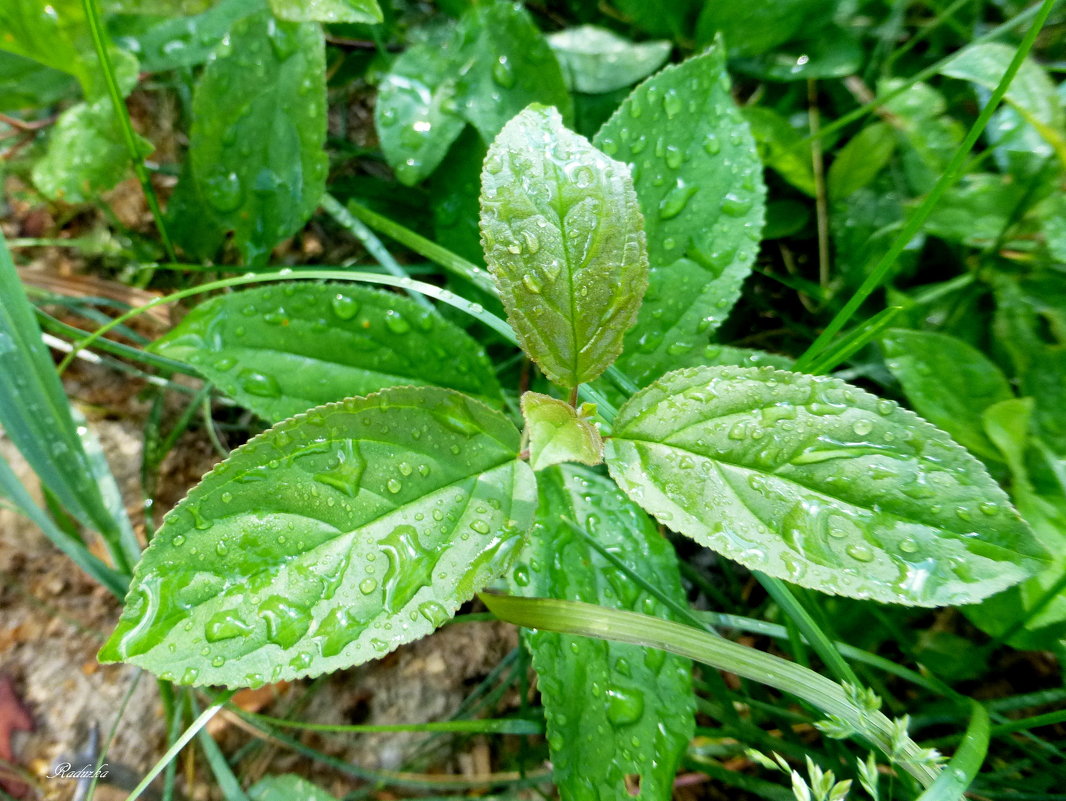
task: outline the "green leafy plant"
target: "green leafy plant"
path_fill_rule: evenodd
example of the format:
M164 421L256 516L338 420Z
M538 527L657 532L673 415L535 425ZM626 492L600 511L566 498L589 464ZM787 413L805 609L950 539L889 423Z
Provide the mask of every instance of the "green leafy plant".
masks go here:
M907 647L921 674L859 648L874 617L895 635L916 619L899 609L958 606L989 638L974 666L999 646L1060 649L1066 625L1066 435L1060 414L1066 381L1061 181L1066 160L1062 88L1030 54L1050 0L982 36L902 79L893 67L915 45L889 46L901 19L835 12L819 0L779 4L611 3L609 15L561 3L568 27L544 36L541 10L508 2L442 3L450 13L430 18L370 0L242 0L143 7L58 2L43 18L34 0L16 0L0 12L0 113L10 104L68 102L20 176L46 199L69 204L96 204L133 167L157 233L126 232L128 279L178 290L115 318L72 346L62 368L91 345L167 378L176 371L203 379L169 445L216 391L247 412L239 429L255 434L220 461L148 535L143 554L98 447L67 404L39 330L79 337L64 321L33 312L6 248L0 251L0 367L0 423L47 489L45 510L0 460L0 494L125 605L99 659L141 666L159 678L173 726L169 760L230 696L215 694L203 715L184 687L238 689L312 677L372 661L447 624L477 596L496 617L521 625L545 714L468 730L544 733L552 777L564 799L668 798L683 764L767 798L789 797L782 786L723 768L718 754L733 753L791 784L793 798L840 801L860 786L876 801L888 770L920 798L957 798L975 779L991 736L989 712L939 681L974 676L945 656L966 639L928 628ZM162 213L126 99L142 71L167 78L188 107L187 146ZM886 671L950 705L969 725L951 763L912 740L906 695L882 703L876 673ZM377 264L323 269L288 250L319 208L335 233L350 232ZM208 294L175 327L142 348L103 338L148 308ZM353 75L376 84L371 147L338 136ZM783 624L692 607L691 597L745 599L759 586ZM811 723L826 739L824 760L805 742L769 736L751 713ZM839 80L868 103L819 125L818 82ZM327 795L298 776L270 776L248 790L252 798ZM772 353L738 327L780 316L794 341ZM729 685L719 670L800 698L802 714ZM227 798L244 795L213 739L198 736ZM731 628L788 643L793 661L718 636ZM948 253L958 274L913 285ZM791 253L811 249L819 275L803 278ZM915 36L958 25L956 3ZM1017 47L992 40L1035 18ZM861 742L857 771L834 738ZM781 271L768 267L766 242L779 247ZM405 246L409 257L395 258L379 235ZM693 565L709 558L718 566L714 580ZM96 552L77 526L100 533ZM878 122L851 126L876 107ZM740 298L754 271L757 291Z

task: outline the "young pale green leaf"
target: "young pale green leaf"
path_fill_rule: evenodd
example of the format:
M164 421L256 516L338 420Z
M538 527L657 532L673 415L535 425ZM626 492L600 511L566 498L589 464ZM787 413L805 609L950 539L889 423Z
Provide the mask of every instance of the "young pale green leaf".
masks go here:
M377 0L269 0L271 9L278 19L294 22L347 23L365 23L374 24L382 22L383 16Z
M248 797L253 801L314 801L336 801L335 797L327 791L296 774L265 776L248 790Z
M741 285L754 259L764 218L765 192L760 161L748 127L731 97L723 47L717 45L707 52L661 71L635 89L593 140L609 156L631 164L639 203L645 218L650 265L649 287L636 325L627 333L621 367L642 386L672 368L702 363L701 351L739 296Z
M482 172L481 229L486 261L498 284L509 319L524 350L554 383L571 388L595 378L613 362L622 348L624 332L633 324L646 286L648 265L642 219L628 169L597 151L588 141L564 127L558 111L533 105L509 122L491 146Z
M123 178L130 165L130 156L122 137L121 128L110 99L102 98L90 104L78 103L63 112L51 132L46 153L33 166L32 175L34 183L43 194L52 199L70 203L81 203L91 201L101 193L111 188ZM137 135L141 156L146 155L154 149L147 140Z
M915 411L948 433L958 442L980 456L993 459L1001 458L998 450L985 434L982 416L988 406L1013 397L1009 384L999 367L970 345L947 334L896 329L888 331L882 341L887 366L900 382Z
M764 163L792 185L811 197L815 196L816 189L809 145L803 145L804 136L791 123L772 109L758 106L747 106L742 111L744 119L748 122Z
M168 515L137 568L121 619L99 656L102 661L126 661L183 684L241 686L319 674L368 661L432 631L448 619L463 601L508 567L533 517L536 482L528 465L518 460L519 432L501 414L458 393L444 389L403 387L323 406L282 423L247 443L218 466Z
M237 401L273 423L318 405L399 385L435 385L456 389L498 405L501 390L486 356L477 343L458 327L400 295L347 285L302 284L261 287L219 296L199 306L174 329L151 346L154 352L190 364Z
M549 749L561 797L572 801L639 798L648 801L669 800L677 765L694 731L694 701L691 684L691 662L656 649L537 630L527 634L547 719ZM676 557L670 544L660 536L653 522L607 479L586 468L570 465L550 469L539 476L540 517L510 581L516 595L575 600L672 619L674 612L642 588L572 528L572 523L582 527L629 568L674 601L685 604Z
M476 128L485 142L491 142L510 119L534 102L556 107L568 121L572 115L572 101L556 56L522 4L503 0L491 0L485 3L472 5L460 22L460 46L465 59L456 88L459 113Z
M398 57L380 83L375 109L375 124L385 158L403 184L414 185L434 171L467 123L457 114L456 85L467 54L456 29L442 28L430 33L425 41L415 44Z
M603 441L598 429L587 417L565 402L536 392L525 392L521 399L521 407L526 426L531 467L536 471L565 462L579 462L588 465L596 465L602 463Z
M753 569L831 594L923 606L971 603L1019 582L1044 566L1047 554L981 464L940 430L890 401L877 398L842 381L768 369L709 367L674 371L633 397L619 412L605 457L611 472L627 494L666 525Z
M570 86L576 91L591 94L607 93L629 86L655 72L668 58L673 45L665 40L635 43L616 34L608 29L592 25L584 25L560 31L549 36L548 41L558 58Z
M323 148L326 130L324 46L320 27L313 23L296 24L277 20L263 12L237 21L205 69L195 90L189 159L191 169L178 188L184 214L194 217L183 228L231 231L247 263L263 263L274 245L300 228L316 208L324 187L328 161Z

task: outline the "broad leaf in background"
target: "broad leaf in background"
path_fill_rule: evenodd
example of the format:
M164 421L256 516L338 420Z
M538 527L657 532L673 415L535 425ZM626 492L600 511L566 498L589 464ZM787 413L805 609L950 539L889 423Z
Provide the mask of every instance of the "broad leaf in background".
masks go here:
M619 411L605 456L609 469L624 491L662 523L751 568L827 593L921 606L972 603L1019 582L1046 566L1046 553L980 462L939 430L912 413L838 380L768 369L707 367L675 371L636 395Z
M653 36L668 36L675 37L686 34L690 27L690 21L697 12L700 5L699 0L660 0L651 4L645 0L613 0L612 4L626 21L630 22Z
M947 104L942 94L927 84L919 82L910 85L896 96L886 100L885 107L892 115L895 128L900 133L901 157L904 172L911 189L916 194L928 192L940 177L963 138L964 130L960 123L946 114ZM883 96L901 89L903 80L889 79L878 84L878 95Z
M430 31L425 40L410 47L398 57L380 83L374 112L376 128L385 158L400 181L413 186L435 170L467 123L457 113L456 87L466 55L455 29L442 27Z
M499 405L501 389L481 347L463 331L404 296L347 285L300 284L251 289L216 297L193 310L177 327L153 344L152 349L161 355L191 364L211 382L268 421L276 422L318 405L399 385L436 385L463 391Z
M503 415L452 390L402 387L317 408L276 426L240 448L204 478L168 516L137 567L119 626L99 655L102 661L127 661L182 684L247 686L324 673L368 661L432 631L451 617L460 604L508 568L531 522L537 494L530 466L518 459L519 433Z
M521 399L521 408L526 427L525 434L528 440L530 466L537 471L565 462L578 462L588 465L596 465L602 463L603 441L598 429L583 411L575 409L566 402L535 392L525 392Z
M573 801L639 798L648 801L669 800L677 767L695 729L690 662L656 649L543 631L528 631L527 638L547 719L549 751L561 797ZM672 619L675 613L595 548L571 526L581 527L624 565L674 601L685 604L676 556L653 522L609 480L588 469L569 464L547 470L538 477L541 515L511 577L512 591L518 595L580 601Z
M646 384L672 367L701 363L711 333L721 324L734 304L755 257L763 223L765 195L760 162L746 123L730 96L724 49L717 45L708 52L665 69L636 88L596 136L594 143L610 156L631 165L640 206L645 218L650 265L649 286L637 323L627 335L621 365L639 384Z
M979 351L962 341L947 334L899 329L893 329L885 333L882 343L888 368L900 382L914 410L947 433L972 452L987 459L1000 460L1001 454L984 432L983 414L988 406L1013 397L1008 380L996 364Z
M572 117L572 102L556 56L522 4L501 0L471 7L460 22L461 49L469 60L464 65L456 88L459 112L476 128L486 142L491 142L509 120L534 101L556 107L567 121Z
M843 78L861 70L866 55L863 43L855 32L830 22L814 31L804 29L804 38L791 40L786 44L760 56L733 59L732 64L736 70L768 81L795 82L813 79Z
M260 13L238 21L203 72L195 91L188 169L177 189L177 205L187 217L179 231L233 231L235 243L249 264L262 264L277 243L298 230L314 212L324 189L327 167L325 150L326 114L324 46L320 27L313 23L297 24L274 20L268 13Z
M598 377L622 350L623 334L634 322L646 286L648 265L643 223L628 168L597 151L588 141L565 128L558 111L534 105L507 124L490 148L482 173L481 228L486 261L496 280L509 319L524 350L554 383L570 388Z
M383 16L377 0L269 0L271 9L278 19L294 22L347 23L368 23L373 24L382 22Z
M64 111L51 131L46 152L33 166L32 175L34 183L41 192L51 199L73 204L91 201L105 191L110 189L124 177L130 165L130 157L114 107L109 98L102 98L91 103L79 103ZM137 135L141 156L148 155L153 149L151 143Z
M1066 137L1064 133L1066 114L1054 83L1043 69L1031 59L1026 58L1004 97L1010 108L998 110L987 134L994 147L994 153L1001 169L1023 175L1029 174L1049 156L1056 155L1060 168L1066 166ZM1014 47L999 43L972 44L958 53L940 69L941 74L976 84L981 102L987 102L988 93L995 89L1014 56Z
M828 172L828 186L830 197L835 201L842 201L848 196L859 189L867 186L888 163L896 148L896 133L887 123L878 122L869 125L862 130L838 151Z
M193 15L205 11L211 4L212 0L103 0L102 4L107 13L155 15L161 16L170 15Z
M1010 176L985 173L970 173L945 192L940 202L927 219L925 230L930 234L946 240L983 248L992 246L1010 226L1019 207L1029 191Z
M47 67L33 60L0 50L0 112L5 112L40 106L50 105L61 99L73 96L77 91L77 84L73 77L67 73Z
M742 109L743 116L750 126L753 137L757 144L763 162L796 188L814 198L816 191L809 144L802 144L804 137L794 126L772 109L755 106L749 106Z
M165 19L136 37L119 38L118 41L137 55L145 71L152 72L193 66L206 62L237 21L266 9L266 0L223 0L201 14Z
M696 41L701 44L712 42L716 34L720 34L732 53L738 56L750 56L762 54L810 29L812 19L824 19L827 10L832 4L824 0L747 0L743 2L711 2L704 5L699 17L696 29Z
M1033 405L1031 397L1001 401L986 408L983 419L988 438L996 444L1011 472L1011 490L1016 505L1040 541L1052 556L1052 562L1046 569L1024 582L986 600L978 606L963 609L974 624L992 636L1001 637L1010 634L1006 640L1012 647L1029 650L1055 649L1066 637L1066 595L1060 582L1066 571L1066 496L1061 485L1043 493L1037 492L1028 466L1037 462L1029 460ZM1053 596L1049 595L1057 586L1059 590ZM1025 621L1024 627L1016 625L1018 621Z
M248 795L251 801L303 801L337 801L333 795L302 777L295 774L285 774L264 777L248 790Z
M40 329L4 241L0 235L0 376L0 426L32 468L41 482L78 522L102 534L118 573L128 572L140 549L122 505L109 505L94 477L104 463L94 466L87 453L50 355L42 341Z
M609 92L629 86L646 77L660 68L669 56L673 45L667 41L655 41L636 43L624 38L605 28L591 25L584 25L566 29L550 35L547 40L558 58L568 85L575 91L593 94Z
M85 98L90 101L105 97L107 92L105 80L97 58L81 0L4 0L0 5L0 50L5 50L31 59L47 66L73 75L81 85ZM120 90L124 96L131 91L138 79L138 63L136 58L126 51L111 46L109 54Z
M453 144L438 171L431 177L428 186L433 211L435 239L437 243L478 265L484 264L484 255L481 247L479 225L479 201L481 172L487 148L473 128L469 126ZM470 296L465 290L463 296Z

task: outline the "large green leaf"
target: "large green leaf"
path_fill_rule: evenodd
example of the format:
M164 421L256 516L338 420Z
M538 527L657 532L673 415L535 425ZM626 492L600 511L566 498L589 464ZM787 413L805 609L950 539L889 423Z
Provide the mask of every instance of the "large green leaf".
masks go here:
M635 43L616 34L608 29L592 25L584 25L560 31L549 36L548 41L558 57L569 84L576 91L586 93L606 93L629 86L655 72L668 58L672 47L671 43L665 40Z
M336 801L335 796L300 776L293 774L267 776L261 779L247 791L251 801L304 801Z
M104 96L103 77L98 76L88 27L80 0L52 0L46 3L41 0L5 0L0 5L0 48L31 59L50 67L73 75L78 79L87 97Z
M122 131L112 103L107 97L90 103L78 103L63 112L51 132L46 153L33 165L32 175L35 185L47 197L69 203L79 203L91 201L101 193L111 188L123 178L130 166L130 155L122 136ZM142 137L136 136L142 157L152 151L152 145Z
M549 749L561 797L567 801L602 801L635 797L649 801L669 800L678 763L695 729L690 662L656 649L537 630L527 634L547 719ZM510 581L516 595L575 600L667 618L675 617L671 609L649 593L571 527L582 526L608 552L666 596L684 605L676 555L651 520L607 479L586 468L570 464L546 470L539 478L540 510L537 523Z
M749 0L745 2L711 2L704 4L697 23L696 38L699 43L711 41L716 34L723 36L731 51L738 56L750 56L764 53L802 33L820 20L831 15L831 4L825 0Z
M531 103L537 102L557 107L567 120L572 116L572 102L556 56L522 4L503 0L491 0L469 8L460 23L461 48L466 59L457 86L459 112L479 131L485 142L490 142L510 119Z
M174 329L152 345L155 352L188 363L240 403L273 423L315 406L401 384L442 386L467 392L498 404L501 389L482 349L464 331L401 295L345 285L296 284L258 288L220 296L200 305Z
M297 24L275 20L263 12L237 21L203 72L194 94L189 163L191 168L178 187L178 204L190 218L182 228L234 232L234 239L248 263L264 263L273 246L302 227L316 207L324 189L327 166L325 150L326 116L324 43L319 25L312 23Z
M633 397L620 411L605 455L610 471L627 494L666 525L751 568L827 593L923 606L971 603L1021 581L1045 565L1046 553L981 464L940 430L890 401L877 398L842 381L768 369L709 367L675 371Z
M366 23L373 24L382 22L383 16L377 0L269 0L272 11L279 19L295 22L348 23Z
M565 128L557 111L533 105L506 125L491 147L482 173L481 228L486 261L498 285L509 319L523 348L554 383L571 388L595 378L611 364L622 349L623 335L635 319L647 283L647 258L642 221L628 168L597 151L588 141Z
M42 341L41 332L4 240L0 233L0 377L0 427L19 450L40 481L81 524L100 533L108 545L113 562L119 573L127 572L140 549L120 500L110 503L104 492L114 485L96 479L106 469L106 462L91 460L85 449L86 430L76 424L50 354Z
M1013 397L1009 384L999 367L970 345L950 335L939 333L893 329L888 331L882 341L888 367L900 382L915 411L948 433L958 442L976 454L997 460L1001 454L984 432L983 413L988 406Z
M739 296L741 284L754 260L763 223L765 195L759 158L746 123L731 98L723 48L718 46L679 65L668 67L639 86L600 130L594 141L606 154L632 165L637 194L645 219L650 264L649 287L636 326L627 334L621 365L639 384L646 384L670 368L702 363L701 351Z
M128 661L181 684L243 686L323 673L374 659L437 628L472 594L506 569L532 520L536 483L527 464L517 460L520 433L501 414L458 393L444 389L403 387L324 406L282 423L247 443L218 466L169 514L137 568L118 627L100 654L101 661Z
M400 181L409 185L417 183L435 170L465 126L465 121L457 112L456 86L465 56L456 29L443 27L430 32L425 40L410 47L398 57L380 83L375 109L375 124L385 157Z

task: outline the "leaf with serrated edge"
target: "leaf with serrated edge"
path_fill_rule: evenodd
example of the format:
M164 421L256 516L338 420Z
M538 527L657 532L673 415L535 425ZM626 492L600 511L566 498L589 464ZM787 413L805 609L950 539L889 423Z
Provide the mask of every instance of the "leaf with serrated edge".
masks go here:
M426 40L410 47L398 57L381 81L374 112L375 125L385 158L400 181L408 185L414 185L434 171L446 155L451 145L467 124L455 111L456 84L464 58L461 39L453 29L441 28L431 33Z
M565 128L557 110L533 105L509 122L491 146L482 172L481 229L486 261L496 280L509 319L524 350L554 383L571 388L601 375L621 351L624 332L633 324L647 282L647 258L642 220L627 167L604 156L583 138Z
M248 263L264 263L274 245L301 228L317 206L324 188L328 162L324 149L326 127L325 56L321 27L315 23L292 23L276 20L264 11L236 22L203 71L194 94L189 159L197 196L204 202L200 208L201 224L234 232L234 240Z
M703 363L702 352L712 332L726 319L754 260L764 220L765 194L761 164L748 126L731 98L723 48L717 45L705 53L657 73L635 89L593 139L607 155L632 165L636 191L645 220L650 265L649 287L636 325L627 333L620 366L642 386L669 369Z
M691 685L691 662L655 649L542 631L532 631L527 634L546 715L553 775L563 799L629 799L631 790L639 786L638 800L661 801L670 798L676 767L694 731L694 701ZM566 519L580 526L636 573L680 604L685 603L676 556L650 519L607 479L587 468L567 464L547 470L538 477L541 514L510 581L516 595L574 600L673 619L673 613L574 532Z
M214 298L193 310L178 326L151 346L154 352L190 364L237 401L273 423L321 404L398 385L435 385L455 389L498 404L501 390L483 350L466 333L434 312L423 309L404 296L347 285L306 283L256 288Z
M127 661L181 684L248 686L328 672L374 659L435 629L453 615L458 606L508 567L533 518L536 482L528 465L518 460L519 433L503 415L452 390L400 387L323 406L278 425L231 453L169 514L138 565L119 625L99 655L102 662Z
M536 471L564 462L580 462L590 466L602 463L603 441L599 431L591 421L579 414L577 410L565 402L540 393L526 392L521 399L521 408L525 423L529 446L531 467Z
M612 475L629 496L666 525L751 568L827 593L921 606L971 603L1019 582L1045 565L1046 553L980 463L938 429L912 413L836 379L811 376L765 368L709 367L674 371L637 394L619 411L605 457Z
M477 129L484 141L490 142L510 119L531 103L537 102L557 107L567 121L572 118L572 100L556 56L529 13L520 2L485 2L471 5L460 20L459 33L465 58L456 88L458 112Z
M951 435L955 440L978 455L997 460L1001 457L998 450L984 432L983 413L988 406L1013 397L1008 381L998 366L970 345L948 334L895 329L886 332L882 342L888 368L902 384L908 399L916 412Z
M644 78L659 68L669 56L672 46L670 42L664 40L635 43L616 34L608 29L592 25L583 25L566 29L550 35L548 39L574 89L583 93L605 93L626 87Z

